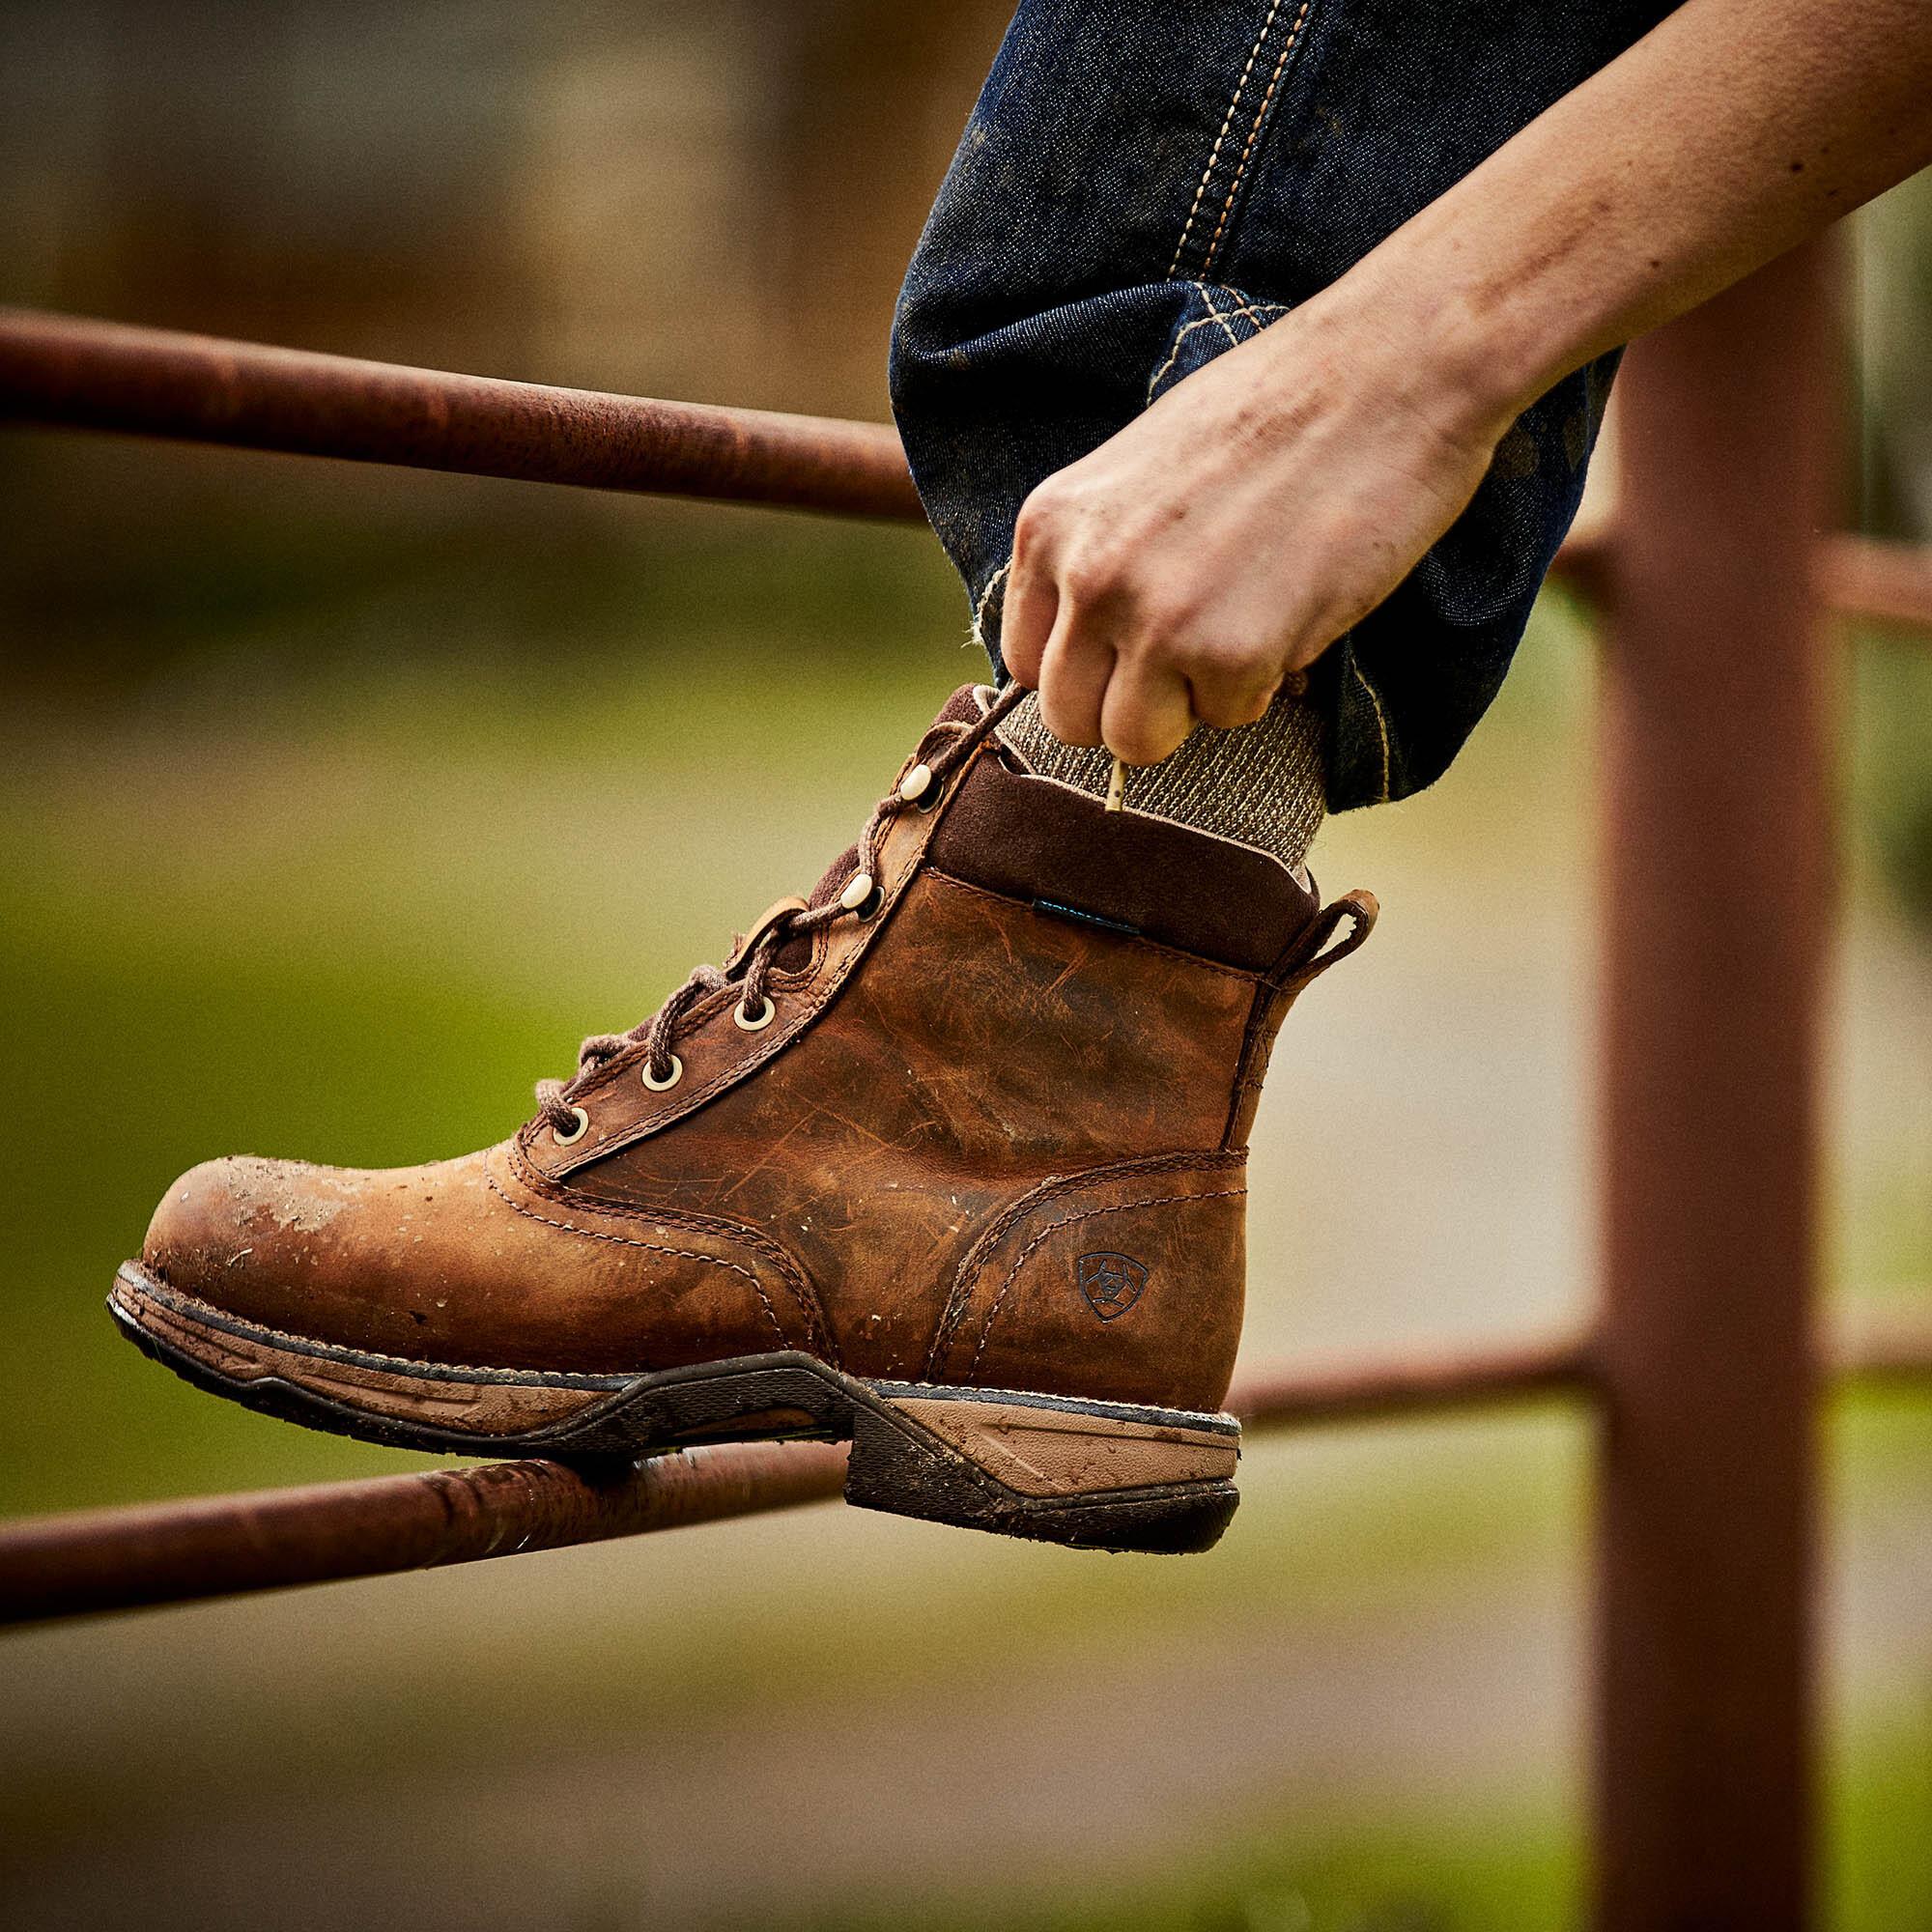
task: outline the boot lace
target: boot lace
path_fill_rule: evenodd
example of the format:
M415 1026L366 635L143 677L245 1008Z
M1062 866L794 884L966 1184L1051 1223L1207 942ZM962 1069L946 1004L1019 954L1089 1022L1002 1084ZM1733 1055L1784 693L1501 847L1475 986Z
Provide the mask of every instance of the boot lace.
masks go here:
M675 1084L683 1070L674 1051L694 1006L738 980L740 1024L753 1032L769 1024L775 1010L767 988L777 955L788 941L846 917L871 917L882 890L878 882L881 845L892 821L907 810L930 808L948 776L963 763L1026 695L1024 687L1010 683L974 723L953 728L951 738L879 801L867 822L857 846L857 863L842 891L820 905L785 909L769 918L749 950L726 970L700 964L651 1018L624 1033L591 1035L580 1044L577 1073L569 1080L544 1079L534 1088L540 1116L565 1145L581 1137L588 1122L575 1102L591 1077L635 1046L643 1044L642 1072L647 1083L659 1091Z

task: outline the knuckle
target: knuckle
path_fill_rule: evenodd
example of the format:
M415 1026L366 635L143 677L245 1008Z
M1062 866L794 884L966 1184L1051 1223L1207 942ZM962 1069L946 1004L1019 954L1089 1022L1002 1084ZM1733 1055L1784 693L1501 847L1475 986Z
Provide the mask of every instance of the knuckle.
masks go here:
M1156 584L1138 585L1132 602L1138 630L1160 644L1164 655L1178 663L1187 663L1197 648L1193 640L1198 630L1199 613L1194 600L1185 593Z
M1052 531L1053 520L1050 506L1042 505L1037 491L1022 506L1014 525L1012 551L1013 568L1017 570L1023 567L1023 559L1041 549L1047 542Z
M1196 710L1203 722L1218 729L1236 729L1258 723L1269 708L1270 696L1266 692L1227 693L1211 692L1197 692Z
M1104 553L1089 549L1065 558L1059 569L1061 590L1077 604L1097 605L1116 601L1120 587L1115 561Z

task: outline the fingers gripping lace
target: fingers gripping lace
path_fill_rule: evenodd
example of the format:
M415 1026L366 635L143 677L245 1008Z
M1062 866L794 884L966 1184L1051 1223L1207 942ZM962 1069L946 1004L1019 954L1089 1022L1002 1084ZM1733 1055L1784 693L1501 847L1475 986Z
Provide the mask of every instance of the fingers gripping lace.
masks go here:
M1025 688L1009 684L974 723L953 729L949 741L923 762L929 775L925 789L906 797L902 787L887 794L874 809L860 838L854 880L863 875L874 882L869 891L856 897L848 891L821 905L782 913L769 922L739 966L740 1012L752 1016L769 1013L768 984L778 953L788 941L846 917L869 918L878 906L880 849L893 819L917 805L929 806L950 774L963 764L1025 696ZM569 1082L545 1078L534 1089L540 1116L557 1135L574 1138L582 1128L576 1100L590 1078L641 1043L641 1071L654 1086L669 1085L678 1074L674 1049L694 1007L730 984L733 976L712 965L699 965L650 1019L625 1033L588 1036L580 1046L577 1073Z

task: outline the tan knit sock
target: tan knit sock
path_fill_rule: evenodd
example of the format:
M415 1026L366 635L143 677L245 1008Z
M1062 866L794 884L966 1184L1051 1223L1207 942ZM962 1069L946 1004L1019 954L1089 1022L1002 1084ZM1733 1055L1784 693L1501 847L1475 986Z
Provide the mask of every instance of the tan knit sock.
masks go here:
M1324 815L1325 779L1321 719L1305 698L1282 693L1256 724L1229 731L1199 724L1176 752L1158 765L1126 771L1124 807L1145 815L1161 817L1268 852L1297 874ZM1113 761L1105 750L1064 746L1044 725L1035 695L1029 695L1001 725L1001 736L1034 772L1101 798L1107 791Z

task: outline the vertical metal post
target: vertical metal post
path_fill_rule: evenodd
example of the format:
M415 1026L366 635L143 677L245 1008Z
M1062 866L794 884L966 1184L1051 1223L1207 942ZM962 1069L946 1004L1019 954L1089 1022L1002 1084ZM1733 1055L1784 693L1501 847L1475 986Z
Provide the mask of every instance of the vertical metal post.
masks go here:
M1605 673L1603 1365L1607 1396L1600 1480L1595 1736L1596 1903L1598 1932L1790 1932L1810 1922L1813 1835L1812 1693L1816 1090L1823 947L1833 921L1825 660L1810 582L1813 542L1836 506L1839 376L1830 245L1811 244L1633 349L1617 400L1623 481Z

